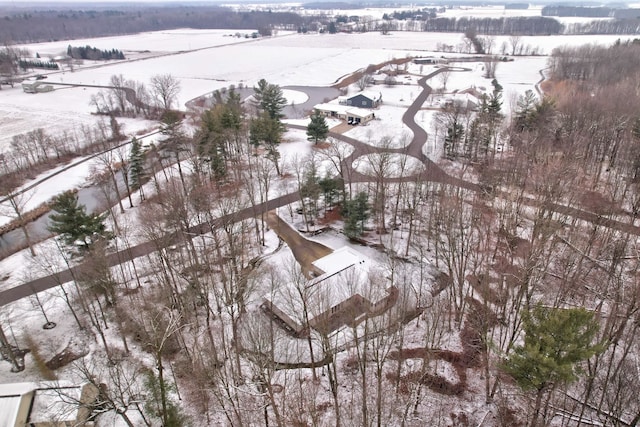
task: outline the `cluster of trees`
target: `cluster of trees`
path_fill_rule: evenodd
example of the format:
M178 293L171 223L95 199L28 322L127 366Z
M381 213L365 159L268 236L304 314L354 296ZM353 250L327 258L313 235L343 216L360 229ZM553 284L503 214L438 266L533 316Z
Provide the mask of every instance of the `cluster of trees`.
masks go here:
M547 5L542 8L541 15L546 16L573 17L593 17L595 18L610 17L614 9L606 7L595 7L573 6Z
M586 45L574 47L561 47L553 50L549 63L554 78L560 80L583 81L589 81L593 84L607 86L622 81L633 73L640 64L638 56L640 52L640 39L635 39L631 41L622 42L618 40L613 46L609 47L594 45Z
M91 103L96 109L97 114L113 116L135 116L142 115L149 118L159 118L163 112L173 109L176 105L179 93L181 89L180 81L170 74L158 74L151 77L148 86L141 82L125 79L123 75L112 75L109 83L110 89L100 91L96 94L91 96Z
M19 67L24 70L35 68L38 68L52 70L59 70L59 64L51 60L47 61L37 60L28 60L20 59L18 62Z
M6 46L0 49L0 77L5 78L10 78L14 76L18 71L18 54L12 47ZM0 88L1 90L1 83Z
M435 134L442 136L445 156L450 159L461 157L476 162L494 155L500 138L504 116L501 111L503 102L501 85L494 78L492 82L493 90L490 95L482 95L478 105L470 105L457 100L446 104L436 116L435 121Z
M570 34L622 34L624 35L637 33L638 25L637 20L633 19L623 19L605 20L601 19L583 23L576 23L568 24L565 33Z
M38 9L17 12L10 8L5 8L0 14L2 21L0 28L0 40L11 40L17 43L24 43L117 35L180 28L217 29L259 29L261 34L267 35L271 28L282 26L291 26L295 28L310 20L294 13L265 11L236 12L228 8L213 6L194 6L146 7L138 6L124 6L117 11L112 9L83 11L66 9L61 11L54 8Z
M114 48L110 50L104 50L89 46L73 46L69 45L67 49L67 56L68 56L74 59L99 60L115 60L113 59L121 60L125 59L123 52Z
M542 17L516 17L494 18L480 18L466 17L456 18L434 17L422 21L418 21L407 23L403 21L387 21L391 31L402 30L437 32L454 32L463 33L469 30L473 30L482 35L510 35L514 34L533 35L543 35L560 34L564 33L564 26L557 19Z
M438 9L434 8L425 8L411 11L395 11L390 14L384 13L382 19L385 20L389 20L393 19L398 20L406 20L410 19L415 20L423 20L435 18L438 11Z

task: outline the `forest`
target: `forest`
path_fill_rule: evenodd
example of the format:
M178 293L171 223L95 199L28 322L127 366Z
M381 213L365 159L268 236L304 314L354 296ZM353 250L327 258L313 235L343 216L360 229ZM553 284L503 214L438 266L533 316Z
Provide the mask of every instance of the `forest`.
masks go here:
M143 6L130 6L115 10L104 9L88 10L78 9L46 10L40 9L30 10L0 9L0 40L4 43L26 43L73 39L118 35L178 28L215 29L247 29L264 31L276 25L295 28L305 22L305 18L293 13L263 11L235 12L225 7L201 6L167 6L163 7Z

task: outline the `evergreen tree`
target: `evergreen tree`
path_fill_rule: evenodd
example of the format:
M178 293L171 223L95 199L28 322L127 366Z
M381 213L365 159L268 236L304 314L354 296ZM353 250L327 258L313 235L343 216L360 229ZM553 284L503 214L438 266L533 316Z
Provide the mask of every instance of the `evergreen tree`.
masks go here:
M73 191L68 191L61 194L55 198L51 207L53 211L50 215L50 223L48 230L61 236L64 242L68 246L77 246L83 251L90 249L92 244L97 240L101 238L109 238L110 234L106 229L104 222L105 216L98 214L87 214L84 205L79 205L77 196Z
M576 381L579 370L576 365L598 352L600 346L591 344L598 330L598 324L592 313L582 308L568 309L549 308L539 305L523 315L523 328L525 333L524 344L515 348L504 364L504 370L512 376L522 389L535 391L536 397L534 412L531 426L536 426L544 394L552 391L558 385Z
M142 147L141 143L134 136L131 142L131 149L129 158L130 166L129 172L131 185L133 189L140 187L144 172L144 155L142 151Z
M450 159L457 157L458 153L458 144L461 142L464 135L464 130L463 125L457 122L453 122L447 129L447 135L445 136L444 147L446 157Z
M536 107L537 100L535 95L532 90L527 90L524 95L522 95L518 98L514 121L515 129L519 132L531 129L531 119Z
M325 208L333 205L338 198L340 194L344 187L344 183L342 179L338 177L331 177L328 173L325 177L318 182L319 185L322 190L324 197Z
M368 196L366 192L360 192L354 199L347 201L343 207L342 212L344 220L344 234L350 238L354 238L363 234L365 223L369 217L369 213L370 209L368 201Z
M250 143L256 147L263 144L267 153L267 157L274 162L278 175L281 175L278 162L280 155L277 148L281 140L284 128L280 121L271 117L266 111L259 116L251 120L250 125Z
M261 79L258 83L258 87L254 87L254 98L256 106L263 112L267 112L272 119L279 120L283 118L282 111L287 102L286 98L284 97L282 89L277 85L268 83L265 79Z
M320 111L316 109L311 117L311 121L307 127L307 139L310 141L314 141L314 144L317 144L319 140L323 140L327 137L329 130L326 120L324 116Z

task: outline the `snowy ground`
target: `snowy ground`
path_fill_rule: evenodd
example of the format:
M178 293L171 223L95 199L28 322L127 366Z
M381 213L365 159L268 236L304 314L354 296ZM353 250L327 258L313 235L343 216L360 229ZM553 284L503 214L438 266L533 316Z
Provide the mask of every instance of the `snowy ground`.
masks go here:
M440 56L435 50L439 43L456 45L462 41L462 34L394 32L386 36L376 32L360 34L283 34L269 39L246 39L223 36L228 32L207 30L176 30L121 37L112 37L74 42L98 47L150 51L143 54L148 59L107 62L97 66L93 62L82 65L73 71L47 73L49 81L82 84L107 84L112 75L122 74L127 80L136 80L148 84L151 77L159 72L172 74L180 80L182 89L179 95L180 105L203 94L234 84L252 86L261 78L280 85L297 85L320 86L332 84L344 76L368 65L411 55ZM0 151L17 134L41 127L55 128L59 132L72 131L82 125L90 125L96 121L91 115L90 98L98 89L88 88L57 89L52 93L26 94L17 86L0 91ZM498 67L498 80L512 80L514 85L538 80L537 73L545 59L541 58L518 58L512 63L505 63ZM541 51L548 53L556 46L590 43L611 44L622 36L537 36L521 38L523 44L540 47ZM66 49L68 42L25 45L33 52L53 54ZM414 90L395 97L389 93L389 102L409 102L418 92ZM508 41L506 37L495 37L495 46ZM184 52L190 48L199 50ZM506 93L510 89L504 84Z
M449 38L460 39L460 35L394 33L389 36L370 33L349 35L295 35L140 61L108 64L102 67L52 75L50 79L62 79L66 82L103 83L113 74L124 74L126 78L146 81L158 71L174 74L182 81L181 102L217 88L242 81L250 85L261 78L282 85L317 85L328 84L357 69L396 57L435 48L435 44ZM80 88L60 90L47 94L29 95L17 88L0 91L0 148L9 141L12 135L45 126L54 133L93 123L94 117L90 115L89 99L94 90ZM41 346L49 353L54 353L79 337L72 317L57 288L38 295L51 321L59 323L55 329L47 331L40 329L45 320L34 298L26 298L3 309L1 321L7 325L27 325L25 332L37 336ZM376 111L376 120L365 126L353 127L347 135L375 145L386 136L391 137L393 146L402 146L412 138L400 120L404 111L420 91L414 79L407 79L408 84L388 88L379 86L386 104ZM105 48L132 49L156 49L168 52L225 44L227 40L237 43L242 39L217 37L207 40L198 38L199 32L189 30L185 32L163 32L131 37L77 42ZM533 87L540 78L539 71L545 67L546 57L518 58L513 62L501 63L497 70L497 79L504 88L505 112L511 111L514 97ZM331 163L321 156L323 149L314 147L306 138L305 131L289 131L280 149L284 171L295 178L296 164L313 154L320 164L320 173L331 168ZM41 272L25 251L0 261L0 286L4 288L13 286ZM39 186L32 199L35 204L67 189L82 185L92 168L89 161ZM473 86L491 89L490 81L482 76L481 63L464 63L471 71L451 73L445 94ZM564 44L580 44L591 40L606 44L618 37L580 37L526 38L528 43L539 41L547 52L553 46ZM9 363L0 364L0 383L41 379L31 355L27 355L27 370L18 376L9 372ZM425 152L438 159L438 149L431 134L433 109L419 112L416 121L430 133ZM272 187L272 196L282 194L296 187L295 179L279 179ZM328 233L316 238L335 249L346 244L342 235ZM127 211L120 221L133 229L139 226L135 208ZM125 131L133 133L148 127L149 122L125 121ZM64 45L32 46L33 51L54 53ZM370 257L380 255L374 249L358 247ZM298 92L284 94L297 103L302 99ZM46 247L52 242L45 242L35 249L40 253L46 253ZM115 343L120 340L111 329L109 341ZM66 369L57 373L63 378L70 374ZM445 364L441 369L447 377L451 375ZM145 354L135 347L136 358ZM97 346L92 342L88 347L93 352ZM410 67L410 73L418 73L417 67ZM427 75L431 70L426 67L421 71ZM132 232L132 240L142 238ZM429 82L435 89L439 82ZM270 234L268 241L274 241L274 235Z

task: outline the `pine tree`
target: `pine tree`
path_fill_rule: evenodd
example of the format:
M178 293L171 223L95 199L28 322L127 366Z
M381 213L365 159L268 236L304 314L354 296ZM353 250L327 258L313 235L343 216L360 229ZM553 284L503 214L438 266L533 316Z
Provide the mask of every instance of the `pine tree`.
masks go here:
M64 242L68 246L78 246L82 252L90 249L92 245L97 239L110 237L110 233L106 229L104 222L105 216L98 214L87 214L84 205L79 205L77 195L71 191L67 191L56 197L51 207L53 211L50 215L50 223L48 230L61 236Z
M256 147L263 144L267 153L267 157L274 162L278 175L281 174L278 161L280 156L277 147L281 140L284 128L280 121L271 117L266 111L264 113L250 121L250 143Z
M354 199L346 202L342 210L342 213L345 220L344 227L344 234L351 239L362 235L365 223L369 217L369 211L370 209L368 201L368 194L360 191Z
M317 144L319 140L323 140L327 137L329 130L327 123L325 118L320 111L316 109L311 117L311 121L307 127L307 139L310 141L314 141L314 144Z
M527 90L524 95L522 95L518 98L514 122L516 130L520 132L531 129L531 118L535 111L537 100L535 95L532 90Z
M277 85L268 83L265 79L261 79L258 83L258 87L254 87L254 98L256 106L263 112L267 112L272 119L279 120L283 118L282 109L286 106L287 102L286 98L284 97L282 89Z
M131 144L131 148L129 160L130 164L129 172L131 185L133 189L140 187L144 172L144 157L141 144L137 139L138 138L133 137Z
M586 360L599 351L600 346L591 344L598 330L598 323L593 314L582 308L568 309L549 308L539 305L523 315L523 328L525 333L524 344L515 348L504 364L503 369L512 376L523 390L533 390L537 393L531 426L536 426L544 394L552 391L558 385L576 381L578 371L576 364Z

